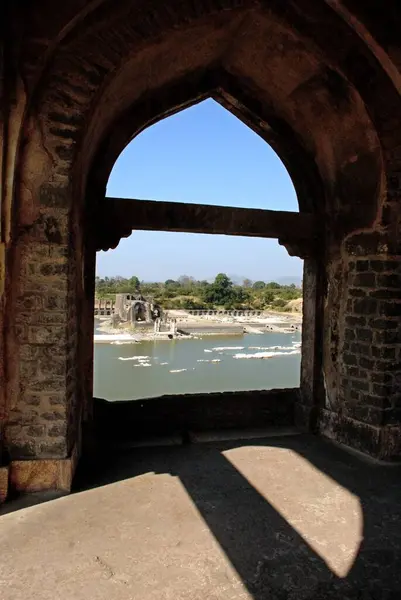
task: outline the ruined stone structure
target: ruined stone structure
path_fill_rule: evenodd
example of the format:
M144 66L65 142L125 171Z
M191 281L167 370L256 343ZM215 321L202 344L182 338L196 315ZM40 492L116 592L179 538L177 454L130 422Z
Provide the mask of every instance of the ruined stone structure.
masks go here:
M147 323L152 323L157 318L161 316L161 311L159 307L155 305L152 299L143 297L141 294L134 295L130 294L116 294L114 313L121 321L133 323L141 321Z
M194 316L232 316L243 317L260 316L263 312L260 310L188 310L188 313Z
M401 232L401 13L396 0L384 4L360 0L169 0L67 1L54 8L47 0L21 3L8 0L2 4L1 96L0 379L1 461L9 471L13 489L69 488L76 462L83 450L86 431L93 420L92 380L95 250L113 248L134 229L152 229L276 237L292 254L305 258L301 390L294 391L292 415L298 426L322 434L380 459L393 460L401 458ZM292 177L299 199L299 214L105 198L106 182L120 151L145 127L208 96L214 98L253 129L277 151Z
M110 316L114 314L115 310L115 300L99 299L95 299L94 308L94 316Z

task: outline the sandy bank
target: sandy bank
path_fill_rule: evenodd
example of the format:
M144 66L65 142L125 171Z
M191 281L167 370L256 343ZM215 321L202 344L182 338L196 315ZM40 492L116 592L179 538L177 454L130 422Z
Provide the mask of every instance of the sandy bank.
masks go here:
M256 317L232 317L212 315L198 316L189 315L186 311L168 311L168 317L176 319L178 332L177 339L183 339L197 337L227 335L242 335L246 333L290 333L301 330L302 320L300 315L268 312ZM152 326L147 328L141 327L134 329L125 324L118 327L112 327L111 319L106 317L96 320L96 332L94 338L95 343L137 343L148 340L170 340L168 332L155 334Z

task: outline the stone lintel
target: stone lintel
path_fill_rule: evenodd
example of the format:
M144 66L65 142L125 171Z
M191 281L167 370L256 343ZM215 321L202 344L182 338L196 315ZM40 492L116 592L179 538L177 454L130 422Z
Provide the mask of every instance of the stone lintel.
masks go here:
M302 213L205 205L117 198L106 197L102 208L101 225L98 229L97 246L104 250L110 241L110 247L115 247L115 238L127 237L134 230L149 230L228 235L292 240L300 243L313 238L317 230L314 215L307 213Z
M64 459L18 460L11 461L9 468L10 472L9 483L10 490L19 493L27 493L47 491L53 491L70 492L73 478L78 460L78 450L75 448L70 457Z

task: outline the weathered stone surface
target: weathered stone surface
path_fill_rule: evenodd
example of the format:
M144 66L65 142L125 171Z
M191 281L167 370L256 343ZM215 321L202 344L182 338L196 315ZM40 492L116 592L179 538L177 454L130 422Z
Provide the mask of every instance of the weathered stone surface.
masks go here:
M78 459L78 451L76 447L70 457L63 459L55 459L12 461L9 468L9 475L10 489L15 493L31 493L41 491L48 491L53 490L69 492L70 490Z
M69 491L71 484L71 468L68 458L64 461L54 460L48 460L12 461L10 469L10 484L12 489L21 493L34 492L46 490L56 490Z
M167 435L192 431L210 431L216 429L234 429L252 427L277 426L290 426L294 424L294 404L299 398L298 389L277 390L180 395L152 398L142 401L109 402L105 400L94 399L94 420L98 438L103 446L110 442L136 439L144 435Z
M331 413L328 425L322 412L322 428L331 429L350 444L382 457L386 438L395 456L400 391L401 241L401 124L401 67L399 7L394 0L382 9L358 0L349 5L339 2L272 2L267 7L252 0L154 2L133 7L129 0L91 5L71 0L53 14L41 0L35 6L7 12L3 53L7 63L2 70L0 208L0 421L7 452L14 458L64 458L80 436L82 420L91 414L91 389L93 290L96 241L106 234L109 248L135 226L249 235L278 235L293 252L308 256L305 280L313 285L304 291L304 321L301 389L294 406L285 402L282 418L298 417L312 429L321 408ZM104 189L115 161L128 142L148 125L210 95L270 143L289 170L299 199L300 215L272 214L267 221L263 211L157 205L137 207L136 221L107 217ZM234 395L221 413L193 411L191 423L223 422L233 410L236 422L246 424L254 418Z
M9 467L7 466L0 467L0 504L4 502L5 502L6 499L8 494L9 472Z
M275 238L306 245L311 248L318 229L318 225L313 216L308 214L252 209L245 209L225 207L216 207L211 205L189 204L170 202L160 202L106 197L102 205L104 227L99 227L97 243L97 249L107 250L110 236L110 244L115 245L115 234L127 237L134 230L155 230L198 233L206 233ZM112 221L113 227L109 228ZM99 214L99 226L101 221Z

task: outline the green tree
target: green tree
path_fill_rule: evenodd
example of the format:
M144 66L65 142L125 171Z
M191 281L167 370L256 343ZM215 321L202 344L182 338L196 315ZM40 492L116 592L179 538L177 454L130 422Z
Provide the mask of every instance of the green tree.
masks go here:
M266 286L265 282L261 281L256 281L252 286L254 290L261 290L265 288Z
M137 276L132 276L128 281L129 284L132 289L135 290L135 291L140 289L140 282Z
M233 286L233 284L226 274L221 273L216 276L214 283L204 287L203 294L203 298L205 302L215 305L230 305L235 299L236 295Z
M180 284L176 281L171 279L169 279L165 281L165 287L176 287Z
M265 287L271 289L280 289L281 287L278 283L274 282L268 282Z
M272 304L275 298L275 296L274 292L270 289L267 289L264 291L263 298L264 305L267 305Z

